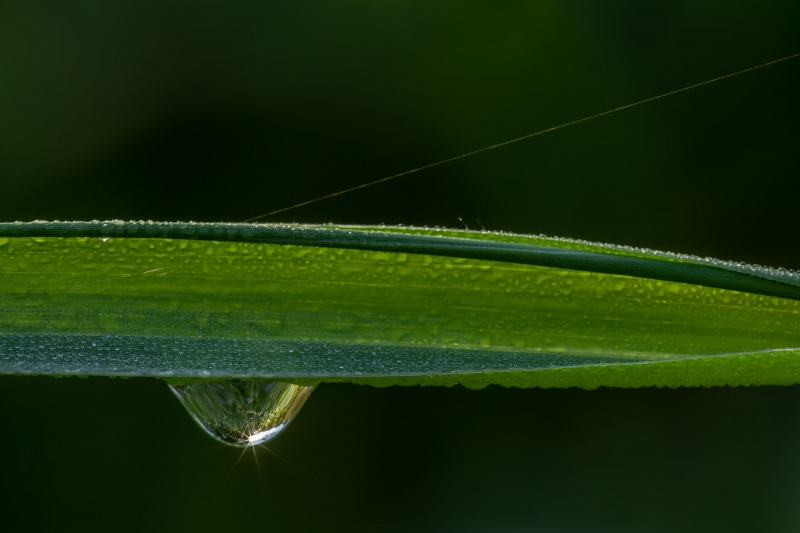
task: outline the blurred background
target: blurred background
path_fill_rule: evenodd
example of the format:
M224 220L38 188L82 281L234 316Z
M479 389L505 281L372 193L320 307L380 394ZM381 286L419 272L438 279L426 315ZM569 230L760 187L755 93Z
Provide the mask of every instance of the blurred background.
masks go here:
M0 3L0 220L127 219L237 221L799 52L800 4L792 0L728 3L615 0L605 2L340 0L323 2L32 0ZM289 430L256 456L215 443L195 425L162 382L148 379L1 377L0 382L0 523L18 529L262 529L382 531L539 531L545 532L798 531L800 524L800 388L537 390L320 386ZM800 225L796 224L800 155L799 58L520 143L272 217L266 221L462 226L580 238L800 269Z

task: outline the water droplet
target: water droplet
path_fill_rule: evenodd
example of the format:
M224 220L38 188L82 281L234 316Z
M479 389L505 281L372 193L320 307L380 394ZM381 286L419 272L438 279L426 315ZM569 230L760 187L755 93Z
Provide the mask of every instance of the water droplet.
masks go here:
M263 443L273 438L286 428L299 411L314 388L310 386L303 386L282 382L234 380L215 382L197 382L170 387L195 420L213 437L227 444L238 446L251 446Z

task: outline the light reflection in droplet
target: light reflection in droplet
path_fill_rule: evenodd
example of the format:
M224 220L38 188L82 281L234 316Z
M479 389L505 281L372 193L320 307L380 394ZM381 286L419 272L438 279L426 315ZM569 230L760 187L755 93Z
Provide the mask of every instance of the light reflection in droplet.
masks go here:
M194 382L182 385L169 386L195 420L213 437L224 443L241 447L258 445L270 440L283 431L297 414L314 387L280 382L239 380Z

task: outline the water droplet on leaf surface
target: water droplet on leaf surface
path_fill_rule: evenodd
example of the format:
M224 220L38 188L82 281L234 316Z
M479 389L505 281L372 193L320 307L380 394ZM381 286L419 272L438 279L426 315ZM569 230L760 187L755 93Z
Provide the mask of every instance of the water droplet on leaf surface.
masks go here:
M273 438L285 429L299 411L314 387L281 382L237 380L215 382L199 382L169 386L192 416L211 436L224 443L236 446L253 446L267 441Z

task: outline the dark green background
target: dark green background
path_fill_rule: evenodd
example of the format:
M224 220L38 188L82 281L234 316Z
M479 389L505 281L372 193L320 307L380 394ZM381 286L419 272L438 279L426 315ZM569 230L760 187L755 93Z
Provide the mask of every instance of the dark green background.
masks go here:
M794 2L496 2L371 0L314 2L30 1L0 3L0 219L128 219L240 221L253 216L800 51L800 4ZM43 524L56 528L275 530L283 528L368 531L796 531L800 525L800 387L634 390L377 389L343 385L320 386L290 430L270 446L283 460L261 451L258 461L206 438L157 380L6 378L0 379L0 520L24 529ZM800 269L797 180L800 176L799 59L276 217L276 221L409 224L480 227L634 245Z

